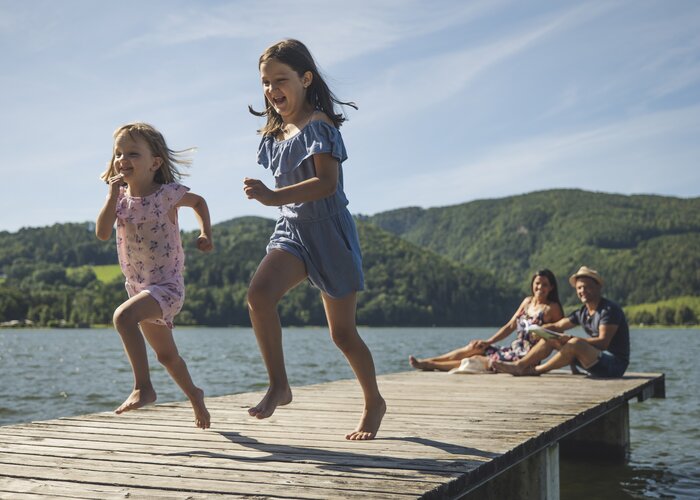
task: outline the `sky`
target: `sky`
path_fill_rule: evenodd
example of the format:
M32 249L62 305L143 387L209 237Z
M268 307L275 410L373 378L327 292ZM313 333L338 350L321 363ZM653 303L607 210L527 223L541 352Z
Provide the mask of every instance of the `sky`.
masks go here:
M698 197L700 189L700 2L677 0L584 1L458 0L451 1L397 0L194 1L168 0L101 2L86 0L0 0L0 174L5 180L0 201L0 231L58 223L94 221L108 190L99 177L111 157L113 131L122 124L143 120L160 129L172 149L198 148L183 183L207 200L214 224L247 214L275 218L278 210L245 198L241 187L244 176L258 178L272 185L271 174L255 163L262 119L249 114L248 105L262 110L263 99L257 60L266 47L284 38L299 38L309 47L336 96L358 103L341 130L350 157L343 166L350 212L367 215L410 206L435 207L556 188L575 188L616 193ZM196 229L195 216L181 210L181 228Z

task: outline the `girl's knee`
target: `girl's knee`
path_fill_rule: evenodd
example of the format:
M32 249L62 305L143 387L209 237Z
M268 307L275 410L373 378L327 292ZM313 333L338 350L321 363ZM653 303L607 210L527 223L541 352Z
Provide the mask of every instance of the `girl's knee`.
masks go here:
M258 310L276 306L278 302L273 296L270 290L266 287L252 283L249 288L247 294L247 303L250 310Z
M165 352L156 352L157 359L160 364L166 367L170 367L175 365L175 364L180 362L180 354L176 351L167 351Z
M115 311L113 315L113 323L116 329L120 330L124 328L128 328L133 327L138 325L138 320L130 309L131 308L119 306Z
M342 351L345 351L350 348L357 340L359 336L355 328L333 328L330 332L331 337L336 346Z

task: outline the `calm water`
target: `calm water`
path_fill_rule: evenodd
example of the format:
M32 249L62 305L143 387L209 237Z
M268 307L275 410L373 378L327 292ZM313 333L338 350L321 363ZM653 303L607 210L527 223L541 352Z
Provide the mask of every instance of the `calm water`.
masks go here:
M665 372L667 398L630 403L632 450L630 464L617 466L565 461L561 465L561 499L622 498L700 498L700 383L700 372L693 362L695 354L700 352L700 329L680 330L636 330L632 332L632 359L630 371ZM132 375L117 334L107 330L0 330L0 425L111 410L121 403L132 384ZM265 389L267 380L252 332L248 328L203 329L178 328L175 332L177 342L195 381L211 396ZM474 338L482 338L493 333L493 329L452 329L363 328L361 334L372 350L379 374L407 370L408 354L426 355L450 350ZM345 360L329 339L325 328L285 330L285 351L289 376L294 386L354 377ZM159 402L183 400L182 394L159 364L151 357L154 384L159 394Z

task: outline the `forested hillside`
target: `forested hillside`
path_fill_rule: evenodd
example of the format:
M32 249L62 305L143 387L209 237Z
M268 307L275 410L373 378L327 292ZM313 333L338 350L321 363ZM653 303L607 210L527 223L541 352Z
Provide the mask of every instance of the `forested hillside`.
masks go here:
M359 218L358 226L363 250L366 290L358 296L358 323L369 325L493 325L504 323L526 291L531 273L546 266L556 273L567 309L579 304L566 280L582 263L599 270L606 280L605 294L629 309L632 321L661 324L698 323L697 298L700 290L700 199L684 199L656 196L627 196L571 190L552 190L493 200L483 200L447 207L426 209L406 208ZM115 241L101 242L94 237L94 225L87 223L23 229L14 233L0 232L0 322L26 318L40 325L110 323L113 310L125 297L121 275L111 283L97 278L92 266L116 263ZM195 233L182 234L187 256L187 300L178 320L180 324L221 325L248 325L245 297L247 286L263 254L275 221L246 216L213 226L216 250L206 255L194 249ZM322 305L316 290L304 283L289 294L280 306L281 318L286 325L319 325L325 322Z
M409 241L474 268L485 270L505 279L525 292L528 278L535 269L548 267L557 274L564 301L571 305L576 304L576 299L566 280L581 264L598 269L606 280L605 294L623 305L651 303L675 297L699 295L700 289L700 198L686 199L648 195L628 196L572 190L550 190L499 199L482 200L453 206L427 209L407 208L382 213L369 217L368 221Z
M359 222L358 227L363 247L366 289L358 298L358 323L368 325L493 325L508 316L519 300L517 291L500 283L489 274L473 270L407 242L368 223ZM125 297L122 277L110 283L100 282L92 269L94 265L116 263L115 241L101 242L95 238L93 224L57 224L51 227L23 229L15 233L0 232L0 274L4 275L0 288L0 321L26 318L40 325L84 325L109 323L114 309ZM187 299L177 322L181 324L218 325L249 325L245 299L247 285L263 254L275 221L261 218L245 217L215 225L213 229L216 249L206 255L194 249L195 233L182 234L187 256ZM326 322L317 290L303 283L290 293L279 307L285 325L320 325Z

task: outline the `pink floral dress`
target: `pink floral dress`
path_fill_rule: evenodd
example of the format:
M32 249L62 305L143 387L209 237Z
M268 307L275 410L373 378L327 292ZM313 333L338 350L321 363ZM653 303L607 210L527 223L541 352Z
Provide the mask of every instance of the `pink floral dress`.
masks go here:
M156 299L162 309L162 318L147 321L173 327L173 319L181 309L184 301L185 291L183 275L184 267L184 256L177 217L173 222L168 214L189 189L177 183L163 184L156 192L144 197L127 196L125 188L121 188L116 207L117 223L116 242L121 269L126 279L125 286L130 297L144 291Z

